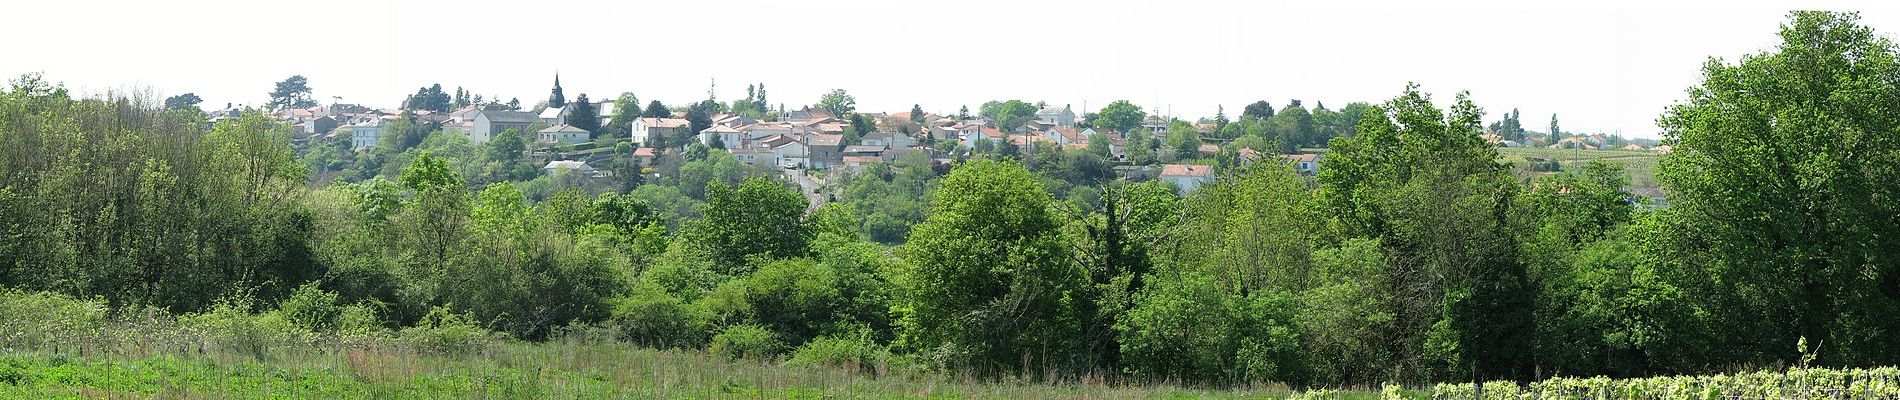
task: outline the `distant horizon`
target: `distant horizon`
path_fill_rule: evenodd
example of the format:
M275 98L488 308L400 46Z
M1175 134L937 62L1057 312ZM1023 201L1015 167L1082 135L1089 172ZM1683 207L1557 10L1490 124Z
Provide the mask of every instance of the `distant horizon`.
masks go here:
M721 103L745 97L746 84L765 83L770 104L798 108L834 88L849 91L864 111L903 112L915 104L932 113L948 114L995 99L1072 105L1079 115L1125 99L1152 113L1190 120L1214 116L1221 105L1230 117L1258 99L1283 109L1291 100L1337 109L1352 101L1384 102L1415 81L1441 105L1467 89L1491 122L1517 108L1527 129L1544 131L1553 112L1566 132L1619 134L1633 138L1658 138L1655 118L1700 80L1700 64L1710 57L1732 61L1772 48L1788 8L1836 4L1862 10L1863 23L1883 31L1900 31L1900 12L1888 4L1762 2L1663 4L1629 1L1583 6L1481 1L1426 6L1386 1L1315 4L1231 4L1199 1L1017 4L999 1L921 5L861 1L788 4L741 1L714 7L698 4L629 4L583 0L531 5L502 2L449 3L340 0L309 8L226 0L158 4L81 1L13 5L36 17L0 26L0 35L44 39L9 43L32 57L0 61L0 73L11 79L34 71L79 93L147 89L161 97L195 92L208 110L234 104L263 105L273 84L295 74L308 77L314 100L390 108L419 88L440 83L448 92L459 86L479 95L521 99L524 109L545 100L558 72L569 99L611 100L623 92L675 106L705 99L714 80ZM178 41L127 40L114 32L159 32ZM117 26L113 30L72 29L100 25ZM284 24L306 26L282 34Z

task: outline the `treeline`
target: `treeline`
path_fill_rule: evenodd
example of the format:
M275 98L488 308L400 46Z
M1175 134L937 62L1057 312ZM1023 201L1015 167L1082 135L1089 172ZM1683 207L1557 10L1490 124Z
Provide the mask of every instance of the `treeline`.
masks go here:
M180 313L207 309L235 297L274 305L307 282L389 327L429 324L448 311L514 337L541 340L567 327L601 327L633 345L703 349L726 356L834 360L860 366L883 360L982 376L1105 376L1128 380L1239 384L1268 381L1310 386L1603 375L1628 376L1719 371L1798 362L1797 340L1815 342L1814 363L1832 366L1891 365L1900 359L1900 201L1900 113L1877 106L1900 100L1894 45L1842 13L1795 13L1775 51L1705 68L1705 81L1661 118L1675 151L1660 162L1669 204L1658 208L1632 202L1621 170L1606 164L1520 181L1480 137L1483 112L1463 92L1444 110L1413 85L1391 100L1364 108L1350 136L1332 139L1318 178L1305 178L1272 161L1231 167L1223 178L1183 198L1164 183L1108 180L1085 151L983 157L942 170L917 157L835 179L847 197L808 215L806 196L717 150L689 152L683 163L630 190L502 180L478 185L446 155L455 142L424 146L393 176L308 190L281 126L255 115L210 125L186 112L165 112L136 98L72 99L60 88L28 76L0 95L0 228L0 284L102 298L118 308L156 306Z

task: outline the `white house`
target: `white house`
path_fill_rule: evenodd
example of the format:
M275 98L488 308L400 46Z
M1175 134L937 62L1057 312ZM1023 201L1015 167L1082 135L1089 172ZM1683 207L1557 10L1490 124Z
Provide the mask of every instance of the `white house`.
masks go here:
M1312 176L1317 174L1318 168L1318 154L1293 154L1291 155L1282 155L1284 162L1294 167L1297 174L1305 176Z
M953 124L955 125L935 127L930 128L931 133L935 139L944 140L955 138L968 142L974 140L975 135L981 134L985 130L990 129L980 125L963 123Z
M375 146L379 142L380 136L384 126L384 120L380 118L375 118L349 127L352 135L352 149L365 149Z
M760 142L766 147L771 149L774 154L775 164L782 165L796 165L802 167L809 167L807 145L798 139L790 136L775 136Z
M1163 166L1159 179L1172 184L1178 189L1183 196L1193 193L1201 186L1212 182L1214 178L1212 171L1213 166L1181 164L1168 164Z
M710 146L713 144L713 139L718 138L725 148L731 149L735 149L744 147L749 138L744 131L729 126L716 124L699 132L699 139L701 143Z
M1072 144L1086 144L1089 140L1082 132L1070 127L1064 127L1058 126L1042 132L1043 137L1060 145L1064 146Z
M666 138L681 137L683 133L690 129L690 122L684 119L668 118L639 118L633 122L630 130L631 134L630 140L637 145L642 145L656 138ZM682 143L672 143L677 146Z
M1050 105L1043 108L1036 113L1037 120L1059 127L1074 127L1076 115L1067 104L1057 109L1057 106Z
M916 140L908 135L895 132L873 132L862 137L860 142L864 145L875 146L892 149L900 149L913 147L917 145Z
M484 109L482 105L470 105L449 112L449 121L456 123L472 122L475 116Z
M734 148L729 152L740 161L750 165L761 167L770 167L777 162L777 155L772 149L761 147L754 147L750 148Z
M484 110L477 113L474 118L472 128L467 132L470 142L477 144L484 143L496 136L507 132L512 129L518 134L525 134L531 125L539 121L534 114L526 112L490 110Z
M546 143L569 144L586 142L590 140L590 132L583 129L564 124L560 124L541 130L537 133L537 141Z
M754 142L775 136L784 135L793 135L800 132L792 124L786 123L780 123L769 122L765 123L758 123L741 126L736 129L745 133L743 137ZM728 146L733 146L729 142Z
M978 140L986 139L994 141L999 144L1007 140L1007 135L999 129L991 128L980 128L980 129L962 134L958 138L966 148L973 148Z

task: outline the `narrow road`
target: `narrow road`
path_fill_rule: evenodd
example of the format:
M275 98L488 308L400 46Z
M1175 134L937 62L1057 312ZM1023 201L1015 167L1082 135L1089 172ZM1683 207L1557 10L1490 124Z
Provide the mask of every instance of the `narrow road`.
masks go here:
M810 215L816 212L826 201L826 197L818 192L823 183L811 177L806 169L801 168L794 170L786 170L785 172L789 179L800 187L800 191L808 200L809 205L806 211L806 215Z

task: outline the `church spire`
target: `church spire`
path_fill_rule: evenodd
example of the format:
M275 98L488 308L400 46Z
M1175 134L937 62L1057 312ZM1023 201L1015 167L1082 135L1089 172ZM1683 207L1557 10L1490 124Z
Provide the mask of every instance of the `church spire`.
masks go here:
M562 88L560 84L558 72L555 75L554 83L548 103L548 106L554 108L564 107L566 103Z

